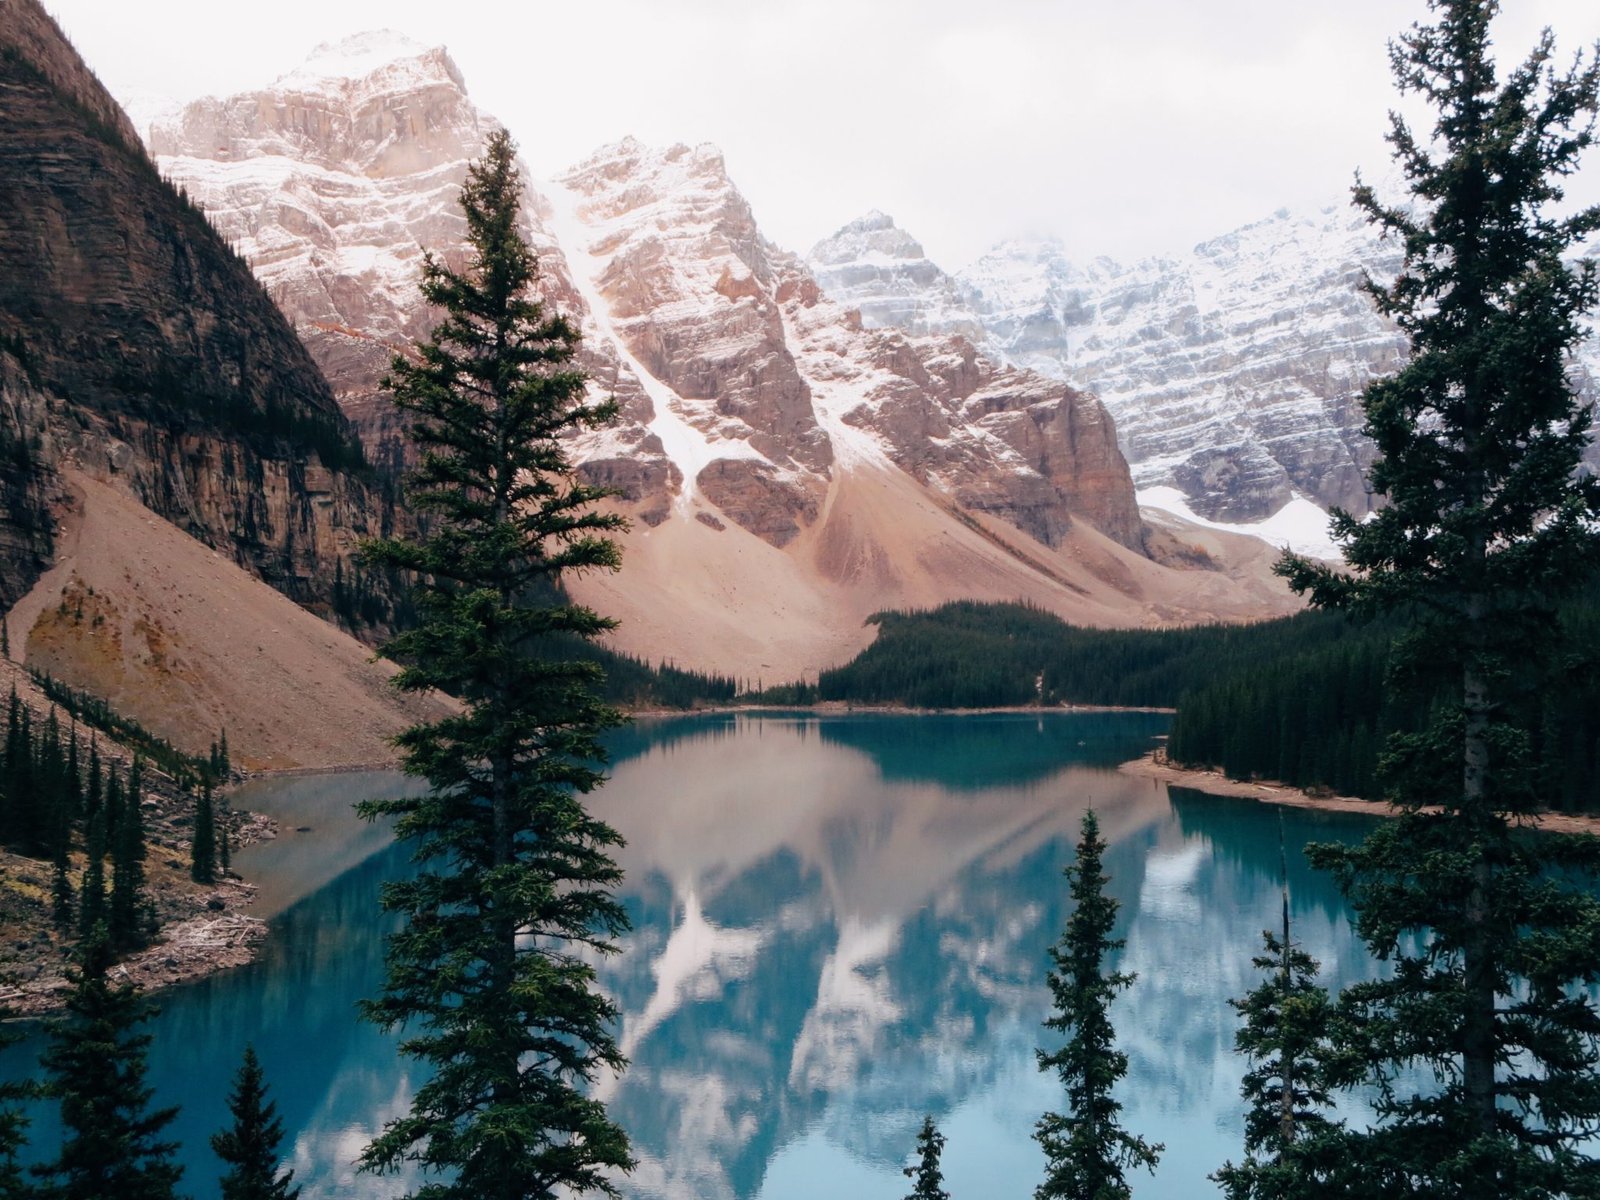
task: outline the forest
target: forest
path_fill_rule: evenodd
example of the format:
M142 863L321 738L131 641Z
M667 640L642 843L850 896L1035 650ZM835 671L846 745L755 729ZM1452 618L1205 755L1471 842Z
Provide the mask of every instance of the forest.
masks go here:
M1364 622L1320 609L1249 626L1210 625L1155 631L1096 630L1069 625L1053 615L1028 605L961 602L926 611L879 613L870 620L879 627L876 641L848 664L821 673L817 684L770 688L756 697L767 703L840 702L938 708L1081 705L1177 708L1167 753L1174 762L1220 769L1236 779L1266 778L1375 799L1378 758L1389 734L1419 728L1429 713L1388 685L1391 651L1402 626L1394 619ZM1532 729L1548 807L1571 811L1600 811L1600 598L1600 589L1592 585L1560 611L1560 639L1568 648L1551 677L1527 683L1516 700ZM1441 704L1449 680L1436 681Z

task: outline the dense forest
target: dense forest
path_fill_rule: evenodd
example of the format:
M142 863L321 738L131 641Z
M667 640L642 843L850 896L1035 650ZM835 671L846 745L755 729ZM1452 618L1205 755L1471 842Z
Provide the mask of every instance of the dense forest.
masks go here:
M877 613L878 637L856 660L821 674L817 684L772 688L754 697L773 704L830 701L940 708L1077 704L1178 708L1168 750L1174 762L1220 768L1235 778L1263 777L1360 796L1374 797L1378 756L1389 733L1417 729L1426 713L1396 709L1386 682L1397 626L1392 622L1360 622L1320 610L1249 626L1212 625L1159 631L1109 631L1072 627L1053 615L1025 605L960 602L929 611ZM1600 810L1600 613L1595 588L1564 610L1561 618L1571 651L1555 677L1531 688L1517 700L1532 713L1548 804L1564 810Z

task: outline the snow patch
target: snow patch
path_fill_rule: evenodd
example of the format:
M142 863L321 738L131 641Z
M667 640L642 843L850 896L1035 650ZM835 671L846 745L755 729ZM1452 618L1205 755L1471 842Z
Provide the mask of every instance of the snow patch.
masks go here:
M1232 524L1210 520L1194 513L1181 490L1170 486L1155 486L1137 490L1136 498L1140 507L1163 511L1190 523L1221 531L1251 535L1281 548L1286 548L1298 554L1334 561L1343 561L1342 549L1330 538L1328 513L1313 502L1298 493L1274 514L1258 522Z

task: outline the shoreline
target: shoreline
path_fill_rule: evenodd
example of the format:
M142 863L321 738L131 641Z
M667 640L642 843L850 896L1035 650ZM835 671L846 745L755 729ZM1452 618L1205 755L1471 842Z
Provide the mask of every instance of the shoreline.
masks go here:
M1230 779L1220 771L1173 766L1157 758L1164 752L1158 749L1117 766L1118 773L1156 780L1215 796L1248 799L1281 806L1382 817L1392 817L1399 811L1390 803L1333 794L1312 794L1303 789L1277 781L1242 781ZM1551 832L1600 836L1600 815L1545 812L1536 815L1527 823L1530 827Z
M983 715L1006 714L1033 715L1093 713L1125 713L1176 714L1175 707L1068 704L973 707L918 707L899 704L869 704L844 701L819 701L809 704L743 704L684 709L648 709L626 710L628 717L650 719L750 713L809 713L820 715L865 714L902 715Z

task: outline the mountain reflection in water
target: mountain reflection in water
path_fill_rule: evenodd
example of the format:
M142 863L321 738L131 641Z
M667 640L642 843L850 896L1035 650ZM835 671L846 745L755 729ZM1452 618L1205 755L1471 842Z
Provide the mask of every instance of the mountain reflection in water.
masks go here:
M890 1200L907 1190L899 1171L926 1112L947 1132L946 1177L953 1195L1024 1199L1043 1172L1031 1131L1040 1113L1063 1102L1058 1085L1034 1068L1048 1002L1045 955L1067 918L1065 867L1085 808L1099 811L1127 949L1121 963L1141 975L1113 1012L1132 1070L1120 1092L1130 1127L1168 1146L1158 1177L1135 1181L1140 1198L1215 1194L1205 1175L1240 1149L1239 1062L1231 1052L1235 1018L1226 1002L1256 982L1249 960L1279 910L1279 813L1249 802L1208 798L1114 771L1167 727L1159 714L723 715L639 724L615 737L612 779L592 802L627 837L625 898L636 929L598 969L625 1014L620 1035L632 1068L598 1086L632 1136L640 1166L623 1191L641 1200L811 1197L821 1185L840 1196ZM223 1095L245 1040L255 1041L289 1132L290 1158L307 1199L398 1196L408 1181L354 1176L351 1161L384 1120L404 1110L419 1079L385 1036L354 1020L354 1001L377 991L386 921L375 911L378 884L407 870L406 852L389 846L281 914L262 963L164 998L151 1065L159 1102L184 1104L185 1192L207 1200L218 1172L204 1137L224 1123ZM1304 841L1358 835L1362 821L1292 810L1283 814L1298 935L1338 982L1368 971L1331 881L1306 869L1297 849ZM0 1056L0 1074L37 1054L37 1042ZM370 836L329 815L326 838ZM376 781L345 775L344 804ZM38 1138L53 1136L43 1112Z

